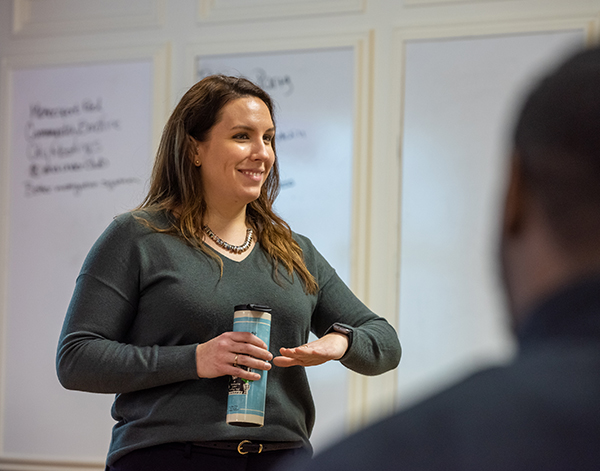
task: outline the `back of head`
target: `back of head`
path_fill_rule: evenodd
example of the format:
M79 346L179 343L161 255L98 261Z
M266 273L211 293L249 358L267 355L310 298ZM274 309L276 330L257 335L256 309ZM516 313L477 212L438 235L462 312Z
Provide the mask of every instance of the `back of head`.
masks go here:
M527 99L521 112L515 131L515 147L520 159L526 183L540 202L556 240L565 252L580 256L585 253L600 252L600 47L577 53L556 69L536 86Z

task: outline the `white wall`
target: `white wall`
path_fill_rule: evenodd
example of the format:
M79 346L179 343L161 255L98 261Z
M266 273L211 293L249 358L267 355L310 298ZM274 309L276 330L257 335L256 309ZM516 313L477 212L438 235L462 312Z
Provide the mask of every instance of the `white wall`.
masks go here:
M409 41L406 47L404 130L402 154L402 203L401 218L400 333L405 352L402 366L399 370L398 394L401 407L484 365L509 358L513 349L500 281L498 230L504 194L505 175L514 115L525 88L542 70L554 64L560 57L585 44L582 30L561 31L434 39Z
M72 63L87 57L108 59L123 56L117 51L167 51L159 60L153 55L155 76L153 129L156 136L170 109L192 82L194 54L263 52L350 46L355 52L355 112L354 171L351 270L350 283L357 294L375 310L396 325L405 343L406 369L380 377L366 378L350 375L348 382L346 430L353 429L425 394L473 366L486 351L499 358L510 353L510 341L497 342L506 336L499 321L487 322L491 341L482 343L467 321L483 306L494 306L500 294L494 279L492 255L482 252L483 264L457 274L457 283L469 284L479 297L459 297L460 290L449 289L447 305L460 304L465 312L458 325L463 344L477 344L476 351L458 354L454 372L437 381L439 371L451 345L442 347L431 341L437 316L444 316L444 308L417 310L409 300L418 268L425 266L407 254L412 239L410 214L428 214L426 205L407 210L409 190L419 187L419 171L412 172L415 152L430 143L443 142L443 129L430 125L417 136L414 110L422 110L426 119L441 109L443 103L421 101L429 96L426 86L414 89L414 78L427 69L418 60L426 52L419 42L428 46L436 73L446 70L440 58L451 40L460 38L473 45L492 37L521 39L527 43L528 33L578 36L592 42L599 36L600 0L359 0L213 0L143 0L98 2L91 0L0 0L0 57L4 63L0 79L0 136L8 136L11 88L7 84L8 71L20 64ZM7 365L9 338L7 306L9 197L5 185L0 190L0 381L0 470L101 469L105 444L94 444L84 456L76 449L68 455L24 447L18 454L6 447L13 431L6 426L6 371L19 365ZM449 186L466 178L489 183L472 187L466 197L476 199L502 186L502 173L468 167L470 174L456 162L455 174L442 175ZM461 61L461 69L488 73L495 58L475 55ZM565 42L551 49L544 43L522 53L517 60L558 55ZM453 232L456 222L431 213L429 231ZM4 141L0 143L0 183L7 183L9 149ZM457 123L456 134L463 142L473 133L472 121L465 119ZM523 84L513 85L516 76L507 75L507 85L499 85L503 96L509 96ZM428 259L433 276L444 272L444 259L433 256ZM35 429L38 418L24 408L10 413L20 415ZM336 437L325 429L318 433L317 449ZM473 242L491 247L489 226ZM492 130L506 118L495 114L485 124ZM503 149L485 157L500 167ZM517 74L525 80L535 73L532 63ZM422 367L434 373L426 378L411 373ZM456 77L444 77L440 86L451 86ZM61 439L61 423L56 423L56 434L49 441ZM465 209L457 199L451 205L457 213ZM460 97L474 106L476 98L467 94ZM418 352L423 345L432 345L424 355ZM503 59L508 68L513 60L509 54ZM447 159L458 159L457 149ZM68 417L70 423L86 418ZM100 406L90 417L103 413ZM314 391L319 402L318 380ZM482 277L472 277L483 269ZM492 308L498 316L501 307Z

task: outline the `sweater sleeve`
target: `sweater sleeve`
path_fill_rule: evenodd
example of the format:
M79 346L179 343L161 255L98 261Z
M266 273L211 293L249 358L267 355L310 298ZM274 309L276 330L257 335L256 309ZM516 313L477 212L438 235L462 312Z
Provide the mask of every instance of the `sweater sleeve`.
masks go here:
M312 315L312 329L315 334L320 337L331 331L332 324L338 323L352 330L352 341L344 357L340 360L343 365L356 372L366 375L377 375L398 367L401 355L401 348L397 334L393 327L383 318L376 315L358 299L340 278L335 271L307 239L301 236L297 236L304 253L305 259L311 271L316 278L319 285L319 290L317 304Z
M139 346L127 343L127 336L130 326L135 322L140 294L140 257L136 242L146 228L128 214L115 220L101 236L88 254L76 283L75 289L65 319L59 341L56 362L58 377L64 388L99 393L123 393L191 379L197 379L195 360L196 345L185 345L161 346L155 345Z

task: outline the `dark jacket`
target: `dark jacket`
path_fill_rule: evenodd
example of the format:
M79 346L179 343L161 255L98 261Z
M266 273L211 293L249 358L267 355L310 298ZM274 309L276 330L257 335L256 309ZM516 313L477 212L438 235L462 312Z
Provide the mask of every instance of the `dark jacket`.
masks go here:
M519 350L512 363L479 372L417 405L354 435L319 455L311 463L297 468L314 471L355 470L442 470L503 471L600 470L600 276L595 276L564 288L538 305L518 332Z

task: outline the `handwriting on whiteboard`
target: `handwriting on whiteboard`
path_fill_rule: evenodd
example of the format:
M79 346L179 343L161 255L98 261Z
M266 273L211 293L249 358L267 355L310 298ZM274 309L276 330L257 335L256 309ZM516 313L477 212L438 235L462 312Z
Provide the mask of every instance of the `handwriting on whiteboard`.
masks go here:
M123 132L120 120L109 115L106 110L101 97L93 99L85 98L77 102L59 106L51 106L40 103L33 103L29 107L28 119L25 125L24 134L28 164L27 180L23 183L26 196L48 195L52 193L67 192L77 195L86 190L98 188L113 189L118 186L139 183L138 178L107 178L100 173L110 166L110 160L104 153L104 142L115 137L115 133ZM77 180L64 181L60 176L76 176ZM90 173L97 176L90 179Z
M264 90L271 94L276 93L280 93L284 96L291 96L294 92L294 85L292 77L288 74L272 75L268 73L265 69L257 67L253 68L250 75L246 76L231 70L215 71L206 67L200 67L201 59L197 58L197 79L200 80L208 76L218 73L223 73L227 75L231 75L240 76L246 78L254 83Z

